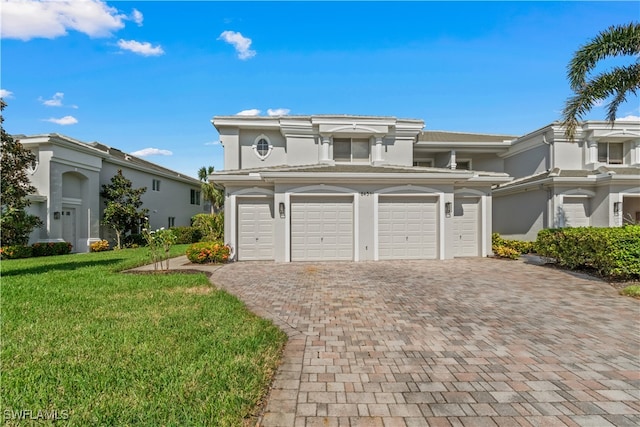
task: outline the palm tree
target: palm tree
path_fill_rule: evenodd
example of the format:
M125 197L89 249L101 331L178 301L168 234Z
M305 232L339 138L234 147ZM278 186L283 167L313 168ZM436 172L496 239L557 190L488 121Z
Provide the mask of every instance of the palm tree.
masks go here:
M211 202L211 214L213 214L224 206L224 193L220 188L216 187L214 183L208 181L208 176L215 171L213 166L203 167L198 170L198 177L202 183L201 184L201 189L204 200Z
M570 140L574 139L575 133L579 120L593 107L595 103L613 96L612 100L607 107L607 120L613 123L616 117L617 109L626 99L627 95L632 94L636 95L640 87L640 63L638 59L640 52L640 24L634 22L624 25L612 26L599 34L575 53L568 67L567 75L574 95L567 100L563 112L565 134ZM595 68L598 62L606 58L621 55L636 55L636 62L630 65L614 67L607 72L603 72L589 78L588 74Z

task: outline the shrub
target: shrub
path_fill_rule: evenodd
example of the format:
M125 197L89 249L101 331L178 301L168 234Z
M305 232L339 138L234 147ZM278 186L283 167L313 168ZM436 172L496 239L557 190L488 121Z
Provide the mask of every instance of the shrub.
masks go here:
M136 233L128 235L123 239L124 247L129 248L135 248L143 246L146 246L147 243L145 237L141 234L134 234Z
M176 244L190 244L195 243L200 241L202 237L202 233L200 229L192 226L188 227L184 226L182 227L175 227L171 229L176 237Z
M107 251L110 249L109 242L106 240L99 240L101 241L94 242L90 244L90 252L98 252Z
M601 276L615 280L624 280L640 278L640 225L629 225L624 227L606 228L583 227L575 228L551 229L540 231L536 242L536 251L542 256L553 259L561 266L572 269L591 269Z
M0 259L11 259L28 258L32 256L32 246L14 245L12 246L6 246L0 248Z
M524 254L534 252L535 246L535 242L512 240L502 238L498 233L492 233L492 248L494 255L503 258L518 259L521 254Z
M50 242L48 243L36 243L32 245L32 254L34 257L49 256L62 255L69 254L73 247L71 243L65 242Z
M228 262L230 254L230 247L218 241L219 242L203 242L192 244L188 249L187 247L186 255L189 260L194 263L224 263Z
M192 226L196 228L200 231L202 236L201 241L220 241L224 240L224 216L222 212L216 214L197 214L192 219Z

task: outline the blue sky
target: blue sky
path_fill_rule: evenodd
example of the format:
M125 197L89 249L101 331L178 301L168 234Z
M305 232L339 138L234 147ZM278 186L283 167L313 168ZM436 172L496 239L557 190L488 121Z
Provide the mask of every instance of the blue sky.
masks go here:
M608 26L640 20L640 2L623 2L189 2L76 0L50 3L27 0L2 0L1 91L8 106L4 113L6 131L15 134L61 133L86 142L98 141L195 177L199 166L210 165L222 170L222 148L210 119L215 115L288 113L294 115L325 114L383 115L423 119L427 129L523 135L558 119L565 100L571 93L566 80L566 66L575 50ZM639 116L637 97L619 109L619 116ZM587 118L605 119L605 106L597 106ZM604 67L632 61L629 57L605 62Z

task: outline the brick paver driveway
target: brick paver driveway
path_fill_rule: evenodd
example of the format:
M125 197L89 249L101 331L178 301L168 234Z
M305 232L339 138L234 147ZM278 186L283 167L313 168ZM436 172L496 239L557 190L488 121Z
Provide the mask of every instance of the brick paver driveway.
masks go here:
M289 334L290 339L260 422L262 426L523 426L562 425L603 426L640 426L640 303L630 298L619 296L609 284L545 267L492 259L460 259L444 261L415 261L343 263L234 263L214 271L211 281L241 298L255 313L273 320Z

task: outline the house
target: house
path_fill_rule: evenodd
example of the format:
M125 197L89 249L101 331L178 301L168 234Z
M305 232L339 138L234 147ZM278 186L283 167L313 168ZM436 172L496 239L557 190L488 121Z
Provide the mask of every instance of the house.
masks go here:
M562 125L554 123L523 136L423 130L424 123L420 120L385 117L335 115L270 117L216 116L212 121L223 143L225 170L212 174L210 179L225 186L225 235L238 260L274 260L283 262L305 260L445 259L461 256L485 256L491 253L491 232L496 231L508 238L533 240L543 228L574 226L619 226L625 222L640 221L640 122L584 122L573 142L566 139Z
M512 141L508 150L496 154L505 163L502 170L514 178L512 182L499 184L493 190L493 229L506 237L525 240L534 240L540 229L571 226L585 226L608 227L619 226L626 222L640 223L640 121L619 121L615 123L589 121L584 123L578 130L575 141L568 141L564 135L564 128L556 122Z
M124 176L132 182L134 188L146 187L148 191L142 196L143 206L149 210L149 222L152 229L175 226L188 226L192 216L203 211L201 204L200 181L96 142L86 143L58 134L43 134L30 136L18 135L13 137L37 156L37 166L29 172L31 181L38 193L29 196L31 201L29 213L36 215L45 223L42 227L33 231L29 243L66 241L72 243L74 252L88 252L90 243L104 239L112 240L114 236L112 230L100 224L105 204L100 196L102 185L109 183L120 168Z
M445 259L461 256L485 256L491 253L492 213L492 187L509 182L512 178L502 171L479 171L460 168L468 155L475 155L466 166L470 169L496 161L494 151L507 150L508 144L503 136L483 136L486 147L460 139L462 158L449 147L430 146L425 137L423 120L388 117L334 115L270 117L216 116L212 120L224 148L225 170L211 174L210 179L225 187L225 236L237 260L273 260L281 262L315 260Z

